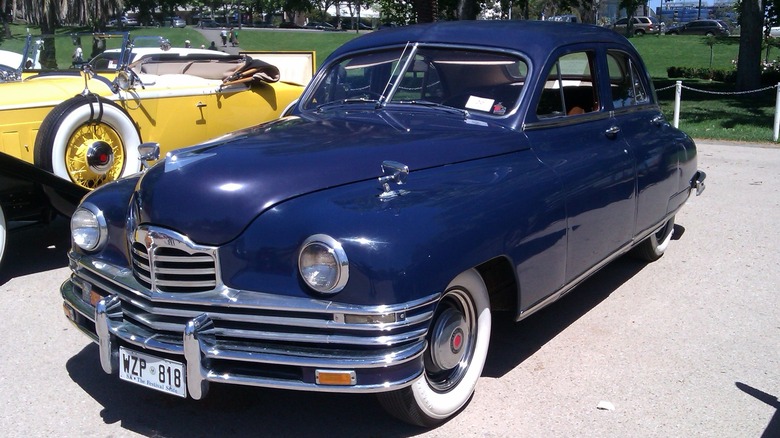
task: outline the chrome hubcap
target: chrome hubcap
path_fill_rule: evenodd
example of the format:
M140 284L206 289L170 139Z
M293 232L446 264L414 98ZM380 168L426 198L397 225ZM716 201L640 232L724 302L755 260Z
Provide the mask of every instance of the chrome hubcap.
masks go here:
M439 370L448 370L453 368L459 364L464 355L466 342L470 335L470 330L463 315L453 308L447 308L440 316L435 325L432 336L431 355L432 364Z
M108 172L112 167L114 160L114 155L111 147L106 141L98 140L93 142L88 148L86 155L87 161L90 171L96 174L102 175Z
M453 289L444 296L441 301L429 334L429 345L428 350L424 358L426 379L433 390L444 393L455 387L462 379L469 367L474 353L476 338L476 317L471 299L467 292L459 289Z

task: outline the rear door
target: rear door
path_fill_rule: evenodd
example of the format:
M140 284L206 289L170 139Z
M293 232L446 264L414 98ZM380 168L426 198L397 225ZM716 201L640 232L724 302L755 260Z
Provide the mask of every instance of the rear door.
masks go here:
M630 147L636 160L637 182L637 195L636 234L643 233L663 219L669 208L669 201L676 190L676 180L673 175L677 168L680 154L685 155L683 143L684 139L664 118L657 103L648 77L644 72L643 66L635 56L620 49L607 50L606 69L609 73L609 97L605 103L614 111L614 125L618 127L623 137Z

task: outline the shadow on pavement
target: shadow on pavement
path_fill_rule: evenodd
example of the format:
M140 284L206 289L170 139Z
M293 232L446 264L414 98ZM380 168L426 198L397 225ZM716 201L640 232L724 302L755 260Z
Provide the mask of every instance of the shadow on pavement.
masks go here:
M0 285L7 283L10 279L39 272L60 268L68 265L67 251L70 247L69 219L61 216L48 224L37 224L24 228L9 231L7 238L7 245L0 271Z
M556 336L607 298L624 283L644 268L647 264L629 257L621 257L608 265L560 299L537 313L518 323L514 322L514 315L507 312L494 315L493 327L487 360L482 375L486 377L499 378L511 371Z
M775 408L775 413L761 436L762 438L779 437L780 435L780 399L773 395L764 392L741 382L736 382L735 384L740 390L762 402L770 406Z
M208 396L202 400L183 399L154 391L119 380L118 376L108 376L100 367L97 344L90 344L67 362L66 367L71 378L104 408L100 414L106 424L120 423L123 428L143 435L161 437L256 436L290 437L311 436L369 437L374 436L408 436L418 434L425 430L398 422L384 412L372 395L326 394L224 385L212 385Z

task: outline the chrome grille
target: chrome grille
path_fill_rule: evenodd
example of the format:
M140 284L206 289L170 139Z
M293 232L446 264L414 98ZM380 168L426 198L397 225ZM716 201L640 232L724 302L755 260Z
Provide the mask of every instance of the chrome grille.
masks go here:
M134 234L134 240L131 244L131 252L134 276L139 282L150 290L175 293L198 292L213 290L219 285L216 255L216 249L194 244L184 236L169 230L147 227L139 227Z

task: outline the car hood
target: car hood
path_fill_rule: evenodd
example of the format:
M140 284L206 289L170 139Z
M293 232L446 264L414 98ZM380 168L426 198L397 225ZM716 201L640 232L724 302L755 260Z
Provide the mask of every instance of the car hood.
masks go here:
M410 181L416 172L422 169L507 153L521 148L525 144L518 132L497 125L455 117L439 111L434 114L397 113L373 111L337 113L312 117L290 117L234 133L217 140L170 154L145 174L139 184L135 198L139 222L160 225L188 235L193 241L203 244L218 245L232 240L259 214L283 201L309 193L356 182L375 179L383 175L380 165L386 160L401 162L410 168ZM379 182L374 196L381 193Z

